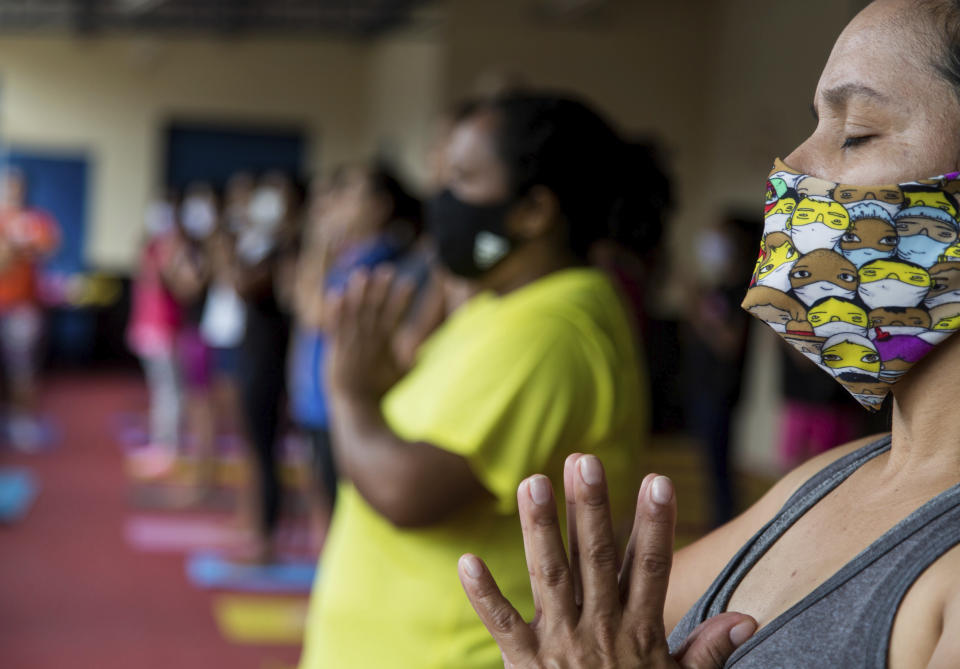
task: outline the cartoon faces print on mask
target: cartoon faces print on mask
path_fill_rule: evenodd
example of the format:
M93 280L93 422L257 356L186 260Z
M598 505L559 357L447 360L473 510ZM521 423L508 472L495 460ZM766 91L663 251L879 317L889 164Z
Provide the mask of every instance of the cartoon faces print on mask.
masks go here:
M801 257L793 267L790 273L790 283L794 293L799 300L809 307L824 297L840 297L848 300L855 297L858 285L858 278L855 266L840 254L827 249L817 249Z
M843 385L866 409L877 410L893 385L937 345L960 328L960 227L956 194L960 192L960 173L895 185L867 186L834 183L799 173L777 160L767 182L764 235L754 276L742 306Z

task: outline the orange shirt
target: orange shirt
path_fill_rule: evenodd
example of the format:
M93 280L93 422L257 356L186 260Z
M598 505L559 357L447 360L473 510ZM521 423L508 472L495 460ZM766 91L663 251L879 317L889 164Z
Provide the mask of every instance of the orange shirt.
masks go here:
M36 263L39 258L55 250L59 242L59 233L55 221L47 214L37 210L23 209L0 211L0 312L25 303L33 303L36 299Z

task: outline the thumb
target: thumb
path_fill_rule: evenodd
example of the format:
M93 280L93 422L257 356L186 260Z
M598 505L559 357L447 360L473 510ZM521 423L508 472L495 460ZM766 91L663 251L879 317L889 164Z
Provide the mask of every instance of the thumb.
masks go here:
M690 634L674 657L682 669L721 669L733 651L752 636L757 628L757 622L751 617L737 612L725 612L705 621Z

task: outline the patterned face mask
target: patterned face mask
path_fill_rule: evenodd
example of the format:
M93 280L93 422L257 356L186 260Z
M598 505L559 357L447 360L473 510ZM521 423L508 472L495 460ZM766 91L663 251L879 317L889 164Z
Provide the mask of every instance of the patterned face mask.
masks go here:
M960 172L904 184L866 187L834 183L796 172L777 159L767 182L764 232L757 264L742 307L767 324L790 344L842 384L866 408L876 412L894 383L937 345L960 327L960 253L958 203Z

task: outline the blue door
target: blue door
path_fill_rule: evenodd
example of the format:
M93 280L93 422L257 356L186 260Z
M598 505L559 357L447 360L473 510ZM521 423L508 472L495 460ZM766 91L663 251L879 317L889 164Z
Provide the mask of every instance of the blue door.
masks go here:
M231 175L239 171L246 171L257 174L270 170L278 170L295 177L301 175L304 163L305 142L303 133L296 129L286 128L208 124L174 123L167 128L166 184L180 190L193 181L206 181L221 187Z

